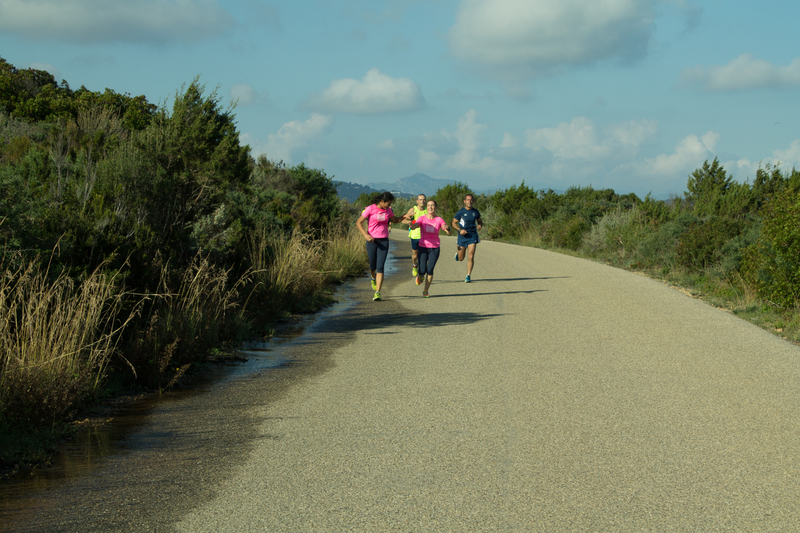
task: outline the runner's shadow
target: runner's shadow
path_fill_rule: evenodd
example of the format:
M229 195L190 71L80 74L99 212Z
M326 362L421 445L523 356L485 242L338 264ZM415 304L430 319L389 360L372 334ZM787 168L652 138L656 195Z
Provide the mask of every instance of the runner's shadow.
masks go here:
M533 281L540 280L563 279L570 279L572 276L553 276L549 277L540 277L518 278L480 278L476 280L471 281L471 283L492 282L515 281Z
M539 289L538 290L520 291L489 292L479 293L448 294L435 295L442 297L469 297L485 295L487 296L494 295L501 295L506 294L510 295L517 294L529 294L541 292L548 292L547 290ZM430 298L434 298L434 295L431 295Z
M570 279L572 276L561 276L559 277L541 277L519 278L480 278L469 282L472 284L487 282L501 282L524 281L532 281L558 279ZM464 283L463 279L449 280L441 280L434 278L434 284L460 283Z
M402 311L398 313L384 314L374 314L371 310L369 315L362 318L355 316L347 316L341 315L324 321L324 325L316 329L318 331L354 333L355 332L369 332L373 330L383 330L398 326L417 328L429 327L433 325L439 326L458 325L468 325L504 315L494 314L483 314L471 312L423 313ZM393 331L381 331L372 334L393 334ZM397 301L402 298L392 298ZM368 305L363 307L368 309ZM359 314L356 310L355 315Z

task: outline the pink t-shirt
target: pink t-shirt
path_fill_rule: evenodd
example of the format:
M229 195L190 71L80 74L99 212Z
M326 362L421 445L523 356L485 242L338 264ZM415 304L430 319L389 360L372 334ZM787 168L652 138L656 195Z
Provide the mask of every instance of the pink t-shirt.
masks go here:
M445 221L440 217L435 217L431 220L426 216L421 216L414 221L420 224L420 240L419 245L426 248L436 248L440 247L440 243L439 230L445 226Z
M368 233L374 238L388 238L388 225L390 218L394 216L394 214L391 208L385 209L381 209L375 204L371 204L365 208L361 215L368 219Z

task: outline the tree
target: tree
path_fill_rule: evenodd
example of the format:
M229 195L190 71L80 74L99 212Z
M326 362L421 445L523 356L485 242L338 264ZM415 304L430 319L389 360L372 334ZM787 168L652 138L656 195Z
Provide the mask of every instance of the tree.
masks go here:
M522 210L525 205L534 202L537 196L536 191L526 186L524 180L519 187L513 185L504 191L497 191L493 196L492 200L495 208L507 215L511 215Z
M293 214L299 225L303 230L310 229L317 230L321 229L337 218L340 212L339 200L335 185L332 179L327 177L324 171L307 167L302 163L289 169L288 173L292 180L291 192L297 195L298 202Z
M467 194L473 194L472 190L465 184L458 182L444 186L437 190L434 196L431 198L437 202L437 210L444 219L449 223L456 212L464 206L463 202L464 198Z
M722 197L730 190L732 178L728 175L716 157L711 164L706 160L701 168L696 169L690 176L687 183L688 192L685 197L693 204L695 214L701 216L718 214L722 203Z

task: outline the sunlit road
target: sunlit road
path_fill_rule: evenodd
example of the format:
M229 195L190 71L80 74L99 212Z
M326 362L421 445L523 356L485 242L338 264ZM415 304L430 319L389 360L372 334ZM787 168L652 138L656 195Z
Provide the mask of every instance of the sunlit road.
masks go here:
M88 505L80 520L63 518L56 530L80 531L89 523L105 530L202 532L285 531L796 531L800 522L800 349L728 314L639 275L546 251L488 242L479 244L472 284L463 283L467 264L453 261L454 239L445 238L430 298L423 299L410 274L409 247L404 237L393 245L404 269L388 278L381 302L372 302L368 279L358 280L357 303L346 312L324 320L291 348L314 370L281 380L254 377L216 392L220 402L236 398L238 428L229 428L222 452L197 429L182 434L183 463L217 461L227 468L149 488L148 511L137 511L132 497L101 514L101 504ZM121 483L108 492L131 490ZM192 493L171 501L170 494Z

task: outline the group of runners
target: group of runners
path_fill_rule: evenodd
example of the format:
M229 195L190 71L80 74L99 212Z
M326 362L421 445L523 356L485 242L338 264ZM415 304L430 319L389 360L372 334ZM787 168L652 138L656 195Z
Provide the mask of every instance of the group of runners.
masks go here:
M418 195L416 204L404 216L396 216L391 208L395 198L389 191L375 195L373 203L365 208L356 222L358 228L367 241L371 287L374 292L373 300L381 300L380 292L383 284L385 263L389 249L389 224L396 223L408 225L412 251L412 273L417 285L424 284L423 297L427 298L440 252L440 230L451 236L450 227L457 228L458 232L457 249L455 256L456 261L467 259L467 274L464 282L470 283L476 247L480 241L478 233L482 227L482 220L479 211L473 207L475 197L471 194L467 194L464 199L464 207L457 212L449 225L436 213L437 203L433 200L426 201L426 196L422 194ZM367 228L363 227L366 220Z

